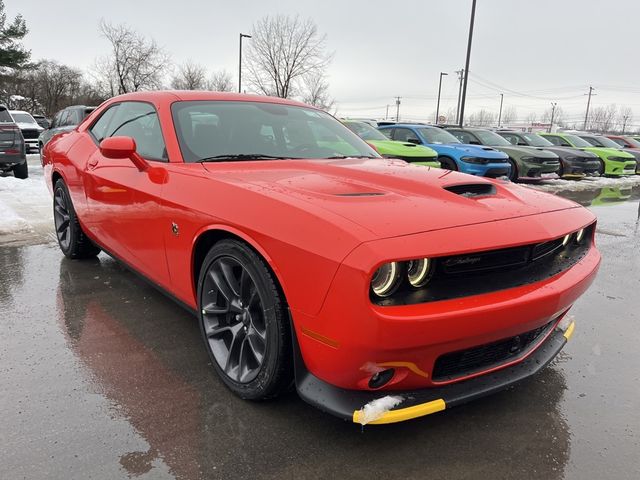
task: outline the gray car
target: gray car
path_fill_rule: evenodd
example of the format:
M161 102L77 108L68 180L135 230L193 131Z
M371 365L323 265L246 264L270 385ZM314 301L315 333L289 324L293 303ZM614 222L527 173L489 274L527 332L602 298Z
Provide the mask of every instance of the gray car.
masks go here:
M50 127L42 132L39 137L39 141L40 149L54 136L60 133L71 131L85 119L96 107L80 105L76 105L74 106L70 106L56 113L51 123Z
M5 105L0 105L0 172L5 173L12 172L16 178L24 179L28 177L28 168L26 158L25 143L20 129L14 121Z

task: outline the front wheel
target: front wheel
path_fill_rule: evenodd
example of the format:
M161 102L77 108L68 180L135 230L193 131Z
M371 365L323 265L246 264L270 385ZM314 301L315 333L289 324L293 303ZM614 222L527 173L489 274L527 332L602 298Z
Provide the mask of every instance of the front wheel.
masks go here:
M600 159L599 162L599 166L597 172L600 176L604 176L605 172L605 166L604 161Z
M234 240L223 240L213 246L204 260L198 282L198 305L201 331L209 355L216 370L227 387L243 399L259 400L275 397L290 386L293 376L292 348L288 314L285 302L276 285L276 280L262 259L244 243Z
M509 159L509 163L511 167L509 175L509 180L513 182L517 181L519 177L518 170L516 163L511 159Z
M77 217L66 185L61 178L55 183L54 190L54 199L53 204L56 235L60 248L64 255L72 259L78 259L91 258L96 256L101 252L100 248L93 244L83 231L80 225Z
M457 165L454 160L448 157L438 157L438 161L440 162L441 166L441 168L446 169L453 171L458 171L458 169Z

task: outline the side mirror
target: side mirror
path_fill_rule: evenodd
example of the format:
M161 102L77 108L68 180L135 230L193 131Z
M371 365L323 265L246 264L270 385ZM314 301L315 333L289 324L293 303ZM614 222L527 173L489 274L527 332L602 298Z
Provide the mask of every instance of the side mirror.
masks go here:
M421 142L419 139L415 138L410 138L406 141L409 143L415 144L420 146Z
M141 171L146 171L149 167L148 163L136 152L136 144L134 139L130 137L120 136L105 138L100 144L100 150L102 155L107 158L114 159L123 159L128 158Z

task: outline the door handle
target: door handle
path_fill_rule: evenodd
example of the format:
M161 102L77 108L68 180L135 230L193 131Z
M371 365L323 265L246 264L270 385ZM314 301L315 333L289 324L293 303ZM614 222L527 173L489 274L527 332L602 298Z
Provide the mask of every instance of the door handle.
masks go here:
M91 158L87 163L88 168L90 169L94 169L98 164L98 159L94 158Z

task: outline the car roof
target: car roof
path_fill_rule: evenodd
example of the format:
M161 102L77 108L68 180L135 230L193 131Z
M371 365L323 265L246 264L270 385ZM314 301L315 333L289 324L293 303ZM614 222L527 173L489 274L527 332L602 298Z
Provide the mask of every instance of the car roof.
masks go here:
M9 110L9 113L18 113L32 115L28 112L23 110Z
M296 106L301 106L311 108L316 108L304 103L288 99L260 95L225 92L202 91L182 90L165 90L163 91L149 91L128 93L111 98L108 103L113 103L119 101L133 101L137 100L156 101L249 101L267 103L273 103Z

